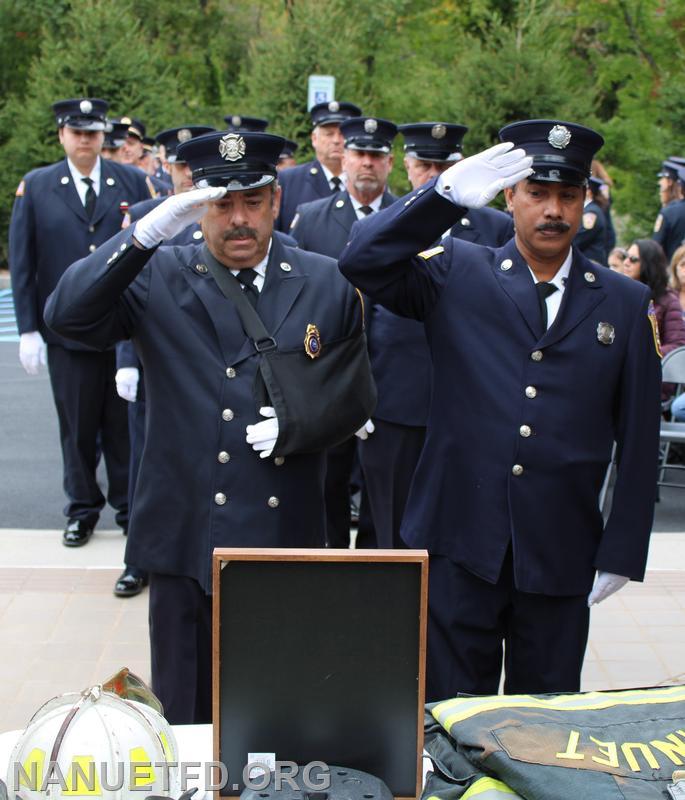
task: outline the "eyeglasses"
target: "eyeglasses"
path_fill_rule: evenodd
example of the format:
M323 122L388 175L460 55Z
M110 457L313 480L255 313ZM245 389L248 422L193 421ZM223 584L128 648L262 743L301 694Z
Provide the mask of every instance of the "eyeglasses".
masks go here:
M624 259L632 263L637 263L641 260L639 256L631 255L626 255Z

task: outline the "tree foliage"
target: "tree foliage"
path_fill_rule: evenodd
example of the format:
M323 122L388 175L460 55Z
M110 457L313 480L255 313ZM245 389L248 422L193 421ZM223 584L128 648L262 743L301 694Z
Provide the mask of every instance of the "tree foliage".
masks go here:
M398 122L451 120L469 125L464 150L472 153L494 142L500 126L520 118L549 117L574 120L596 127L607 140L600 156L614 180L615 208L623 241L649 232L659 207L654 176L664 156L685 153L681 120L684 105L685 7L681 0L401 0L251 0L197 0L171 5L152 0L33 0L0 0L0 156L5 167L0 178L0 241L4 241L15 186L28 169L60 158L50 106L55 99L86 94L107 98L113 114L134 114L144 120L151 132L176 124L205 123L220 127L225 113L252 114L269 118L271 130L299 140L302 160L310 156L307 75L334 74L339 98L356 102L368 113ZM398 157L390 183L398 192L409 188ZM395 153L401 156L400 136Z

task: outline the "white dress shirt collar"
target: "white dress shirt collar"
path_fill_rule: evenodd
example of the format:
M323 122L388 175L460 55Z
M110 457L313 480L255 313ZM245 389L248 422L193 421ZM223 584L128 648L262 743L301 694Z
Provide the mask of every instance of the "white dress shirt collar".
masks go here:
M93 182L93 187L97 196L100 192L101 164L101 160L99 156L92 170L88 175L82 174L68 157L67 160L67 165L82 204L85 205L85 196L88 188L82 179L89 176Z

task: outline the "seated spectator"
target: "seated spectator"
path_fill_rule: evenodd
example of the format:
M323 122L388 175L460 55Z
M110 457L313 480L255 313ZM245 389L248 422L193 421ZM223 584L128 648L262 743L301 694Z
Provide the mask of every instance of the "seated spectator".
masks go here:
M663 250L657 242L647 239L637 239L628 249L623 268L624 274L647 285L651 290L658 333L660 350L663 355L678 347L685 345L685 325L682 311L678 296L668 285L667 261ZM673 394L675 386L663 383L662 400L666 400Z
M684 316L685 318L685 245L681 245L673 254L670 265L670 287L677 293Z

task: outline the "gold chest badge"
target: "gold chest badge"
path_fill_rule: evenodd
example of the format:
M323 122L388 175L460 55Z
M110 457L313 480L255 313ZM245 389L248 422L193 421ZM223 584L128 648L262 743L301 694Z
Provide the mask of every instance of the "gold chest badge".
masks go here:
M310 323L307 327L304 342L305 352L312 360L320 356L322 347L320 333L316 325Z

